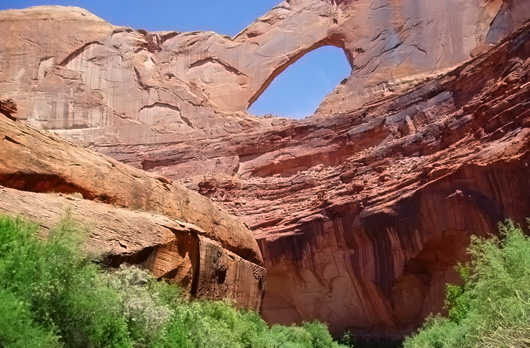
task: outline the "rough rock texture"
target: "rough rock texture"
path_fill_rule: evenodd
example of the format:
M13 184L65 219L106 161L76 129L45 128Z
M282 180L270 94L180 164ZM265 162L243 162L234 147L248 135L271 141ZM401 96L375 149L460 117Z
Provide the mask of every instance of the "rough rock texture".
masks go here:
M350 15L345 18L341 33L345 37L344 44L347 53L353 63L352 76L335 90L322 104L316 112L320 115L342 112L371 101L376 97L387 96L406 88L453 67L498 42L530 17L530 2L518 0L421 1L415 0L388 0L366 1L346 0L339 5Z
M157 276L175 280L187 288L192 295L216 299L223 298L233 298L240 306L259 309L265 285L265 272L261 255L256 242L246 227L235 218L218 209L206 198L162 177L149 174L75 145L45 131L39 131L19 121L14 121L2 116L0 122L0 212L22 216L40 223L46 230L56 225L67 209L71 209L74 220L80 222L89 232L88 246L113 266L125 262L144 264ZM57 193L69 195L60 198Z
M0 138L2 142L0 149L0 185L30 192L45 192L80 193L84 198L112 204L136 210L152 211L192 223L200 227L205 237L218 241L227 249L255 263L262 264L261 255L254 239L245 226L232 216L215 208L208 199L161 176L149 174L63 140L49 133L36 130L23 123L0 118Z
M220 45L225 49L230 40L214 33L154 33L113 26L83 9L53 6L0 12L0 94L14 99L19 108L17 116L33 124L77 140L83 144L126 143L161 143L181 138L186 139L239 132L261 124L257 120L244 115L221 114L211 107L215 105L203 89L208 87L229 93L216 96L224 100L232 100L232 91L223 81L235 75L232 68L214 62L214 69L222 69L214 74L221 84L217 87L215 81L205 80L204 73L209 73L203 64L210 64L204 53L210 46ZM261 123L270 124L271 120L262 119Z
M17 107L15 102L11 99L6 99L8 100L0 100L0 113L9 118L13 120L17 119L12 115L17 112Z
M305 54L326 44L342 48L352 67L352 76L325 101L318 111L320 115L342 112L372 99L398 90L468 59L473 52L499 40L530 16L530 4L526 1L480 0L451 0L431 2L384 0L331 1L317 0L293 0L283 2L232 38L209 32L149 32L114 26L79 8L43 7L0 12L0 94L14 99L20 107L19 117L87 144L145 144L234 134L281 122L277 119L251 118L246 113L247 107L254 102L275 77Z
M265 270L257 264L252 263L225 249L217 242L202 236L202 231L197 226L161 215L145 212L127 210L83 199L74 194L47 194L18 191L0 186L0 213L15 216L21 216L39 224L44 234L59 223L68 214L80 229L88 231L86 245L88 251L109 266L117 266L124 262L140 265L152 271L155 276L176 282L185 288L190 295L212 299L234 299L238 306L254 309L260 308L265 282Z
M213 199L246 222L258 238L267 270L267 289L262 314L270 322L290 323L318 318L329 323L335 333L348 329L356 332L398 334L411 331L429 312L441 310L445 282L456 280L453 265L464 258L470 234L494 234L498 222L510 217L523 224L530 210L530 22L501 45L442 75L400 94L366 103L363 107L324 118L316 117L238 136L176 142L157 146L129 146L121 152L114 146L112 151L118 159L135 154L136 165L183 180L188 186Z
M286 323L317 318L328 323L336 334L347 328L356 332L399 334L412 330L429 312L441 309L444 282L455 279L452 266L462 258L471 233L494 233L497 223L508 216L521 223L530 210L529 154L530 38L529 24L494 50L490 48L530 15L529 1L476 0L416 1L411 0L347 1L294 0L282 3L232 39L212 33L154 33L114 27L86 14L101 36L62 48L47 48L46 58L21 47L0 45L0 59L14 61L0 71L0 92L19 103L19 117L95 148L123 162L179 180L222 205L246 223L258 239L269 275L262 313L268 321ZM275 76L307 52L323 45L341 46L353 67L352 76L324 100L315 117L302 121L249 117L244 111ZM67 180L60 181L63 192L72 192L73 178L95 177L81 192L85 197L126 205L136 201L134 190L146 186L144 192L152 192L147 205L179 220L185 215L179 202L158 198L164 191L164 180L139 185L125 174L108 187L99 187L98 179L108 176L105 170L98 172L66 165L60 153L57 160L37 157L39 169L51 160ZM56 7L0 12L0 33L15 27L21 40L38 35L32 27L35 11L48 19L37 25L63 35L64 22L74 14L61 7L62 16L54 15ZM208 262L223 270L226 261L213 245L200 244L199 251L211 253ZM241 250L257 255L255 248L242 248L229 237L217 240L234 253L249 259ZM17 187L17 173L32 163L22 163L4 178L4 186ZM191 222L208 232L214 230L199 223L200 218ZM106 168L94 154L95 168ZM37 181L28 190L42 192ZM205 232L199 239L217 235ZM215 273L198 281L215 277Z

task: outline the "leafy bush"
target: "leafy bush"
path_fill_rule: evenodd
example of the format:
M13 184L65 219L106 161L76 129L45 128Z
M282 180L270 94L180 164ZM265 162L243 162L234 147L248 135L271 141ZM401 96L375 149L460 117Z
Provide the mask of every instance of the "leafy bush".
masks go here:
M0 289L0 340L2 346L22 348L27 347L59 347L58 338L52 331L41 326L34 322L28 304L20 300L12 293L4 289Z
M212 302L208 301L198 301L188 302L182 299L167 304L173 309L173 316L171 322L166 328L166 332L155 347L186 347L209 348L213 347L242 348L298 348L311 347L338 348L343 346L333 341L326 326L320 322L304 323L301 327L294 326L288 327L279 325L275 325L271 328L261 319L257 313L243 310L236 310L229 302L221 301Z
M350 331L345 331L338 341L342 344L348 347L365 348L403 348L403 338L396 336L390 336L380 335L376 336L370 335L364 335L364 336L352 334Z
M469 264L457 266L464 285L448 285L446 293L446 303L449 313L448 319L437 316L428 319L421 330L414 336L406 339L404 348L429 347L442 348L451 347L530 347L530 239L510 221L500 227L502 239L494 238L489 239L473 238L469 250L471 260Z
M120 310L119 294L105 284L105 280L97 266L89 262L80 248L81 242L76 226L70 222L64 222L51 232L45 241L39 241L36 236L37 226L18 220L14 221L7 218L0 218L0 288L7 290L21 302L26 303L33 321L43 328L60 336L64 346L69 347L98 346L133 347L127 331L127 324Z
M153 284L155 280L149 272L135 267L122 267L118 271L108 274L106 278L108 284L118 296L120 307L120 311L126 319L127 324L132 339L137 347L149 347L156 341L169 321L172 315L172 311L163 301L155 290Z
M21 221L0 216L0 347L7 348L43 347L118 347L193 348L234 347L251 348L297 347L341 347L331 337L325 325L317 322L304 324L300 327L268 326L257 313L237 310L229 302L188 301L178 287L154 279L149 272L133 267L124 267L112 272L104 272L88 258L81 248L80 228L67 219L51 232L45 240L41 241L36 236L37 226Z

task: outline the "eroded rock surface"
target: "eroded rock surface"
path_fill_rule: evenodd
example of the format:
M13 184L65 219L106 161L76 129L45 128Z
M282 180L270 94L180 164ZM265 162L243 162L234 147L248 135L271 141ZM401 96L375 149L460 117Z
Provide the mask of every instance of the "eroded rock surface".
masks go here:
M112 146L115 157L124 158L133 152L137 155L136 165L180 179L190 187L213 199L246 222L258 239L265 261L269 282L262 313L269 322L288 323L314 319L325 320L336 334L346 329L361 333L400 334L411 331L432 311L441 311L445 283L457 279L452 266L464 259L470 235L495 233L499 221L509 217L524 225L530 210L530 23L501 45L442 75L400 94L377 100L341 114L290 122L286 125L236 136L170 143L159 147L131 146L122 152Z
M36 130L20 121L14 121L0 116L0 212L19 215L38 223L45 229L50 229L58 223L67 210L71 210L73 219L89 232L88 248L96 252L108 263L115 266L123 262L141 264L153 271L156 276L174 280L186 287L192 295L214 299L231 298L242 307L259 309L265 285L265 272L261 255L255 240L246 227L231 215L214 207L208 199L160 176L149 174L68 142L48 132Z
M88 251L108 266L117 266L124 262L140 265L152 271L155 276L179 283L190 295L211 299L233 299L238 306L253 309L260 309L265 282L265 269L256 264L248 261L222 247L219 243L202 236L202 230L194 225L153 213L123 209L83 199L75 194L40 194L29 192L22 192L0 186L0 213L15 216L21 216L39 224L42 234L57 226L64 217L69 216L79 229L87 233L86 247ZM219 260L217 264L211 260Z
M254 102L275 77L306 53L325 45L332 45L342 48L352 67L352 75L328 97L318 110L319 115L343 112L379 96L390 94L458 64L489 44L496 43L530 16L530 5L525 1L481 0L440 1L420 3L416 0L368 0L348 1L292 0L283 2L232 38L209 32L149 32L114 26L82 9L61 7L37 7L24 10L0 11L0 94L14 99L19 106L18 116L46 129L50 129L85 144L148 144L235 134L281 123L280 119L252 118L246 114L247 107Z
M530 16L528 1L477 0L467 1L339 1L293 0L280 4L233 38L207 33L152 33L113 26L80 10L60 9L62 16L53 15L55 8L0 12L0 33L15 25L20 40L39 35L29 22L50 28L66 45L45 46L46 53L5 45L0 50L2 60L20 56L1 71L0 92L19 103L18 118L54 131L139 168L167 176L211 198L247 224L258 239L268 273L268 288L261 313L270 322L288 323L317 319L327 322L336 334L348 329L356 332L400 334L414 329L429 312L441 310L444 282L454 280L453 264L462 259L471 233L494 233L497 223L508 216L521 223L530 211L529 155L530 29L528 24L497 48L491 47ZM222 238L211 231L226 220L199 214L179 195L184 191L162 179L144 179L140 171L112 178L110 167L125 168L94 154L79 168L59 152L52 157L39 156L10 165L2 185L38 192L61 186L61 192L80 192L87 198L158 211L169 217L184 219L205 231L197 239L212 238L230 251L259 265L257 248L236 241L228 230ZM245 111L272 79L304 54L323 45L341 46L353 67L352 76L327 97L314 117L302 121L250 117ZM95 33L68 38L62 29L71 17L86 16ZM198 244L207 263L222 271L227 263L216 244ZM217 271L199 276L199 284L224 277ZM5 122L10 147L22 142L10 134L14 123ZM201 198L187 192L183 196L202 204ZM32 172L50 162L55 168ZM77 160L79 148L66 150Z

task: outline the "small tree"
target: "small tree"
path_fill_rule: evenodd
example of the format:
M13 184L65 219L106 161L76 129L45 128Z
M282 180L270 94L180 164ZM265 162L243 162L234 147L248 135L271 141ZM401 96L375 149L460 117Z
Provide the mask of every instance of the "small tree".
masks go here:
M524 235L521 229L509 221L500 226L500 238L485 239L473 237L469 249L471 260L468 264L456 266L464 285L447 285L445 304L449 312L448 319L438 316L430 317L416 335L407 338L404 344L404 348L431 347L530 347L530 239Z

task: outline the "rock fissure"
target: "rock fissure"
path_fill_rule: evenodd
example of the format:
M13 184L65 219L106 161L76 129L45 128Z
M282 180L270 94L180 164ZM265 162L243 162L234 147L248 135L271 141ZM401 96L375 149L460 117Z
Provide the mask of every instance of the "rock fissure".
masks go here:
M209 57L204 59L193 62L189 67L190 69L193 68L199 67L207 63L216 63L222 65L226 70L235 74L238 75L249 76L242 72L225 62L213 57Z

